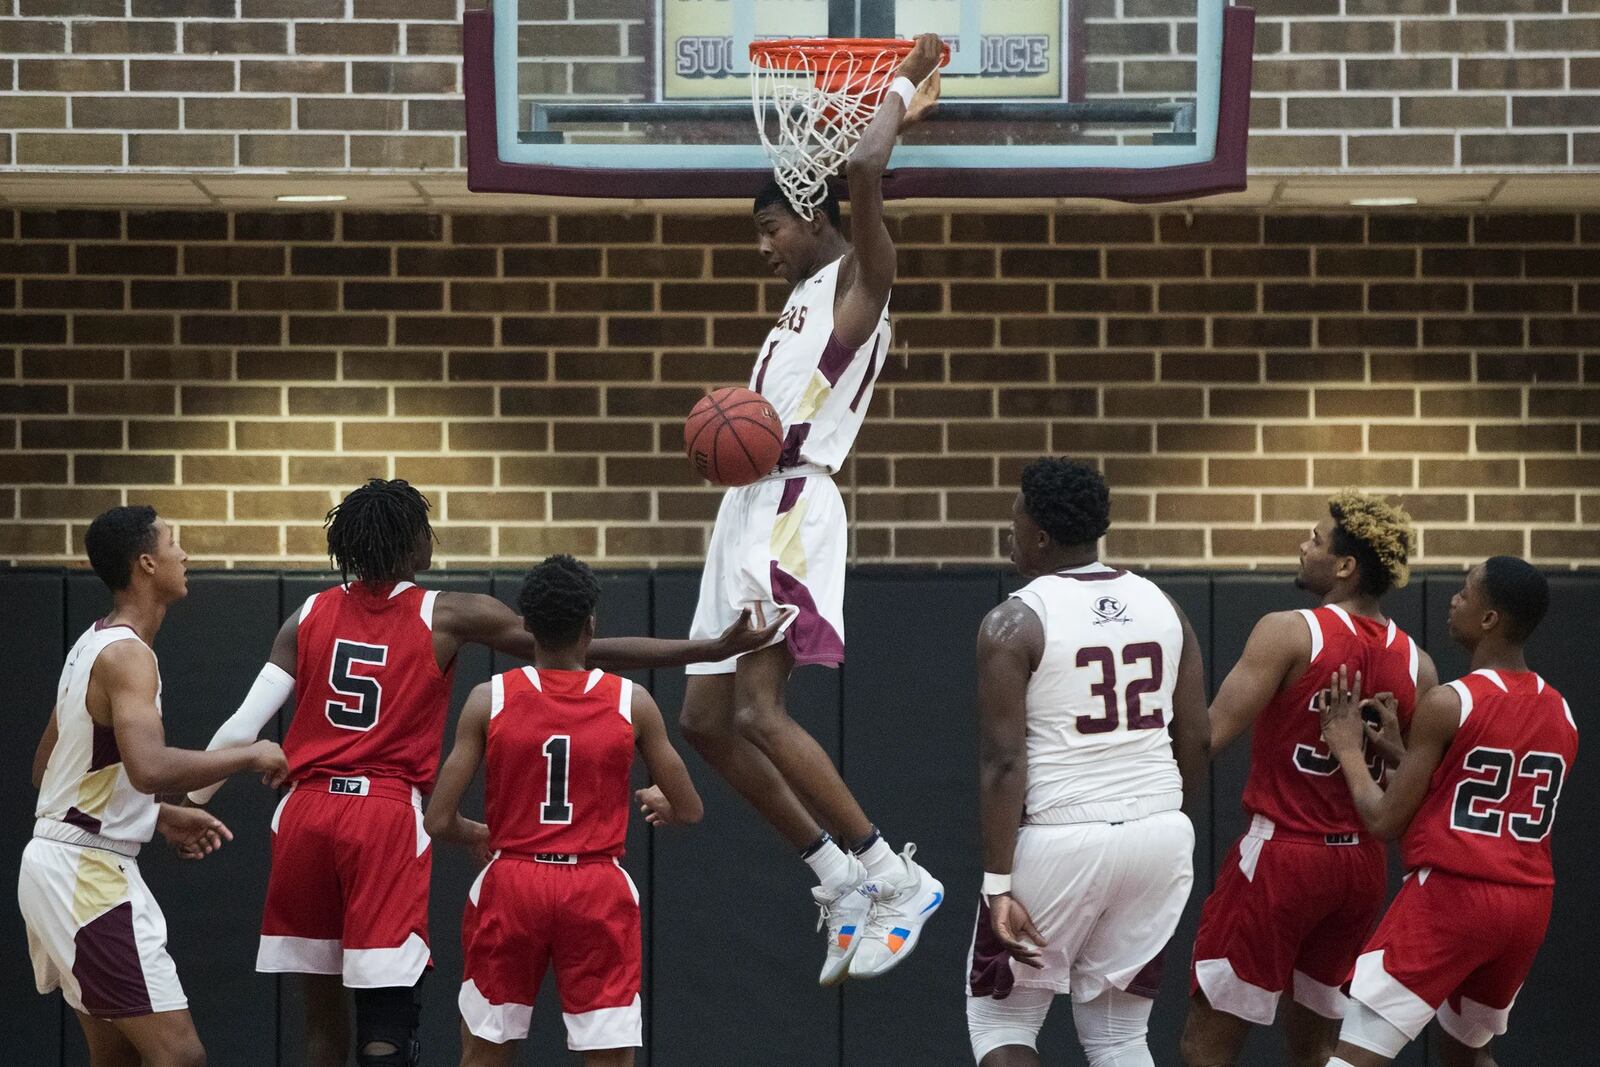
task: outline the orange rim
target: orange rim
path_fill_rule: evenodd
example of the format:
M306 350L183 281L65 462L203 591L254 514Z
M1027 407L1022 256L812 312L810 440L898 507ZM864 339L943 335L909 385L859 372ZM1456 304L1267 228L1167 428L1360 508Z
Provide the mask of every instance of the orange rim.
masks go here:
M900 59L910 53L916 43L911 40L895 38L881 39L846 38L792 38L788 39L759 40L751 43L749 50L751 60L771 69L792 70L812 70L816 61L845 56L870 59L877 57ZM940 66L947 65L950 57L949 47L946 43L942 49ZM819 76L829 73L829 68L816 68Z

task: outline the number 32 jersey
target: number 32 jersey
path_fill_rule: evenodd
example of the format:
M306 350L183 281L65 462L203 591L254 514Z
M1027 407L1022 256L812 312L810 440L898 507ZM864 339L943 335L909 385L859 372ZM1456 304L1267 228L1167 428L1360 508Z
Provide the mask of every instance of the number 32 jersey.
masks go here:
M1026 698L1027 785L1025 812L1029 816L1051 809L1181 793L1182 785L1167 730L1183 644L1182 623L1167 596L1148 579L1098 563L1037 578L1012 595L1030 608L1041 622L1045 638L1044 652L1028 683Z
M486 745L485 814L491 849L516 854L548 853L622 856L631 806L630 776L635 742L631 720L632 682L601 671L541 670L526 666L491 678L491 706Z
M1461 697L1460 726L1431 780L1429 790L1401 842L1406 868L1432 867L1483 881L1528 885L1553 885L1550 841L1559 795L1575 760L1579 734L1565 698L1536 673L1482 669L1447 684Z
M296 708L283 744L293 781L332 776L364 776L402 779L426 795L432 790L437 772L455 665L441 670L433 645L432 622L436 593L407 582L373 585L355 582L316 593L301 608L297 633Z

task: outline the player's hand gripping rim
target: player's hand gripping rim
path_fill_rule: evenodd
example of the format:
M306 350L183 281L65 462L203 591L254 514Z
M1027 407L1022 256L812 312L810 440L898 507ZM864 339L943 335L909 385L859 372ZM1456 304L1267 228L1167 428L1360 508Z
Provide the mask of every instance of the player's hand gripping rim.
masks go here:
M1043 969L1039 958L1046 941L1038 931L1024 906L1011 893L1000 893L987 898L990 911L991 929L1013 960L1036 969Z
M923 34L918 37L912 51L901 61L893 77L905 77L917 87L900 123L901 130L920 122L933 110L939 100L941 85L938 67L942 54L942 42L938 34Z

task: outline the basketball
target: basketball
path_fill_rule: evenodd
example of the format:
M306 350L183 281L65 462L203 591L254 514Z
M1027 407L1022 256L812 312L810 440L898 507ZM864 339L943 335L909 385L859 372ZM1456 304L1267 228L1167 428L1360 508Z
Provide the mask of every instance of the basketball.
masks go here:
M771 405L759 393L740 387L727 387L711 392L697 403L686 420L684 438L687 455L698 473L710 482L729 487L751 484L773 469L781 455L783 436L781 423Z

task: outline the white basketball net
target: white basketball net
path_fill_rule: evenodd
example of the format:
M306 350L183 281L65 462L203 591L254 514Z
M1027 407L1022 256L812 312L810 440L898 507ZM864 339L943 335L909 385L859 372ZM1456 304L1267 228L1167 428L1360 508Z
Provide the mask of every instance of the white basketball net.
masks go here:
M844 48L796 47L778 55L752 54L751 85L754 116L763 148L773 163L776 180L798 213L809 221L825 199L827 178L840 172L861 134L877 110L893 72L904 55L904 51L855 52Z

